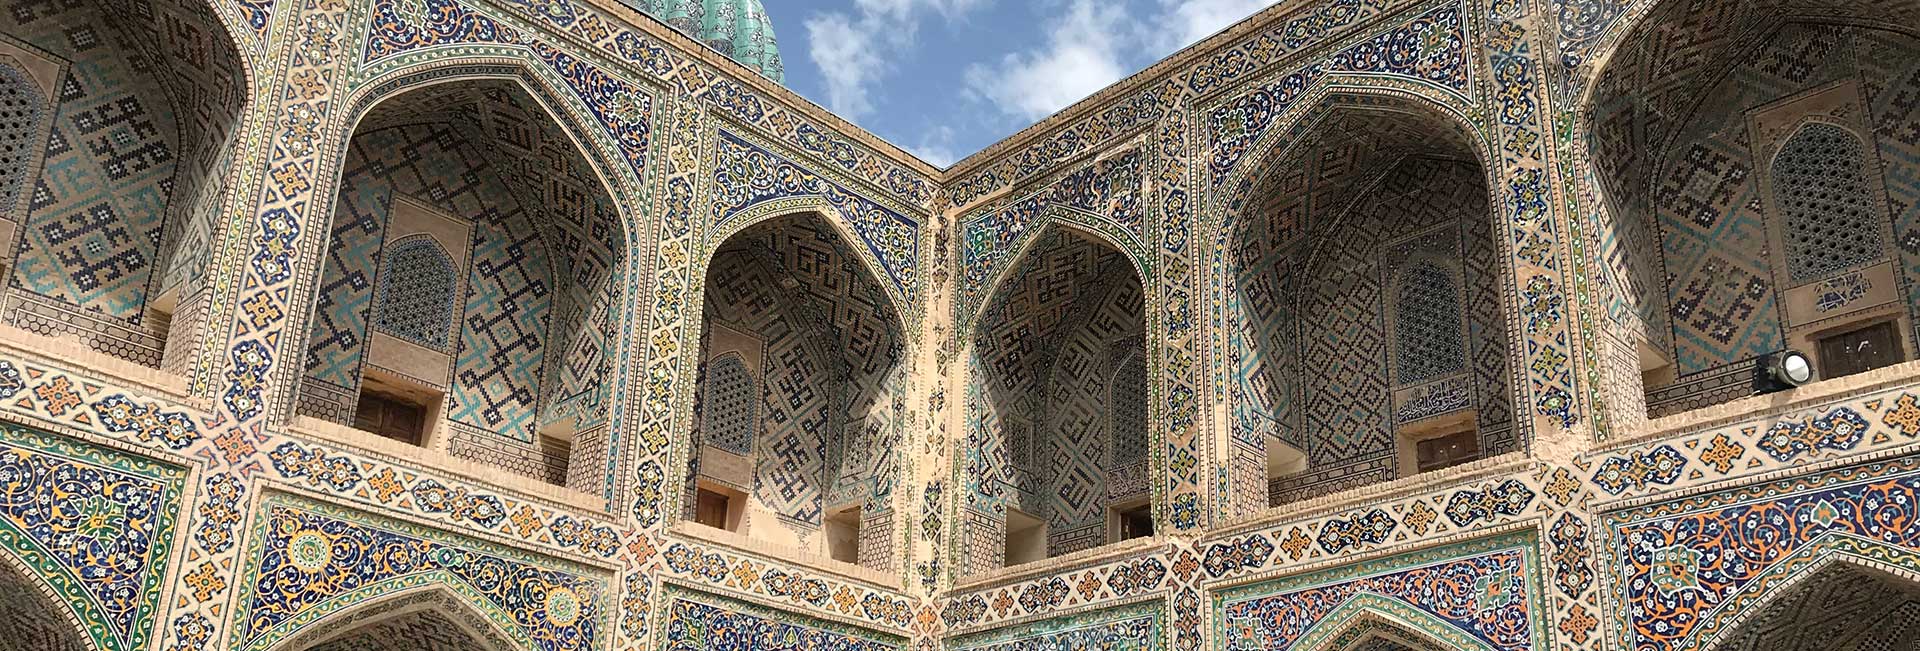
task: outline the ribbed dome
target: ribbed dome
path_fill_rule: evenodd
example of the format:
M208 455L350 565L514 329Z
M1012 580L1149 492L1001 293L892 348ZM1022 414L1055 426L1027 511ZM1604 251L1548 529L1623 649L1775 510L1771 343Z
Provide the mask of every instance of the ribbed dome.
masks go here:
M760 0L637 0L637 5L643 10L775 81L784 83L784 69L773 28Z

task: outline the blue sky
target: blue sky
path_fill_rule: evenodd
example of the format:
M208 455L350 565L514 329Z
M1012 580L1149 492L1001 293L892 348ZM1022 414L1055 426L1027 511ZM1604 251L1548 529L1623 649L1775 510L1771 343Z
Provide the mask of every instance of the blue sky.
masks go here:
M763 0L779 39L788 87L938 166L946 166L1270 4L1268 0Z

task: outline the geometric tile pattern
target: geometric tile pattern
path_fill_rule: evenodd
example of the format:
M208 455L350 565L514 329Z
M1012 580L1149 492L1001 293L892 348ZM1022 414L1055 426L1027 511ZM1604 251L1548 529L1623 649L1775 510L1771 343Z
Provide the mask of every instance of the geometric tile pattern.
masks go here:
M8 306L8 322L77 337L100 351L153 367L160 364L155 325L144 321L147 296L159 290L171 256L184 268L203 264L209 255L204 241L187 233L205 226L225 186L223 163L243 93L237 54L224 38L206 38L220 28L200 4L157 0L133 5L78 3L21 8L0 19L0 31L43 52L60 65L59 78L42 81L54 85L53 106L22 107L30 133L12 136L19 167L39 163L37 179L31 186L0 187L8 217L21 217L17 265L11 270L8 287L52 302L59 315L32 315L26 306ZM30 98L38 105L45 97L35 89Z
M1413 385L1467 370L1470 353L1475 374L1468 393L1447 410L1480 403L1481 435L1498 448L1511 430L1506 388L1506 337L1500 321L1494 246L1473 239L1492 236L1482 224L1491 220L1478 167L1443 158L1403 157L1407 147L1442 145L1448 141L1339 140L1322 147L1300 146L1287 157L1302 163L1263 181L1262 205L1238 226L1224 260L1233 275L1227 308L1228 348L1236 373L1233 389L1234 438L1253 450L1264 450L1267 437L1301 448L1310 456L1310 471L1276 484L1287 501L1391 477L1392 428L1399 420L1389 410L1392 387ZM1370 132L1367 111L1354 111L1323 127L1330 134ZM1433 278L1416 291L1405 286L1426 269ZM1380 111L1374 119L1408 123L1408 116ZM1367 192L1368 188L1395 188L1393 193Z
M312 647L312 651L466 651L484 647L456 623L439 613L429 610L357 627L350 635Z
M701 434L705 443L738 454L751 454L755 436L759 428L758 413L761 398L757 383L752 372L737 352L728 352L708 364L706 381L701 388L703 399Z
M970 392L968 409L983 419L969 425L968 438L983 443L982 458L969 464L967 482L972 502L1016 507L1049 523L1049 553L1066 553L1104 544L1109 471L1115 452L1112 425L1115 370L1131 351L1143 355L1144 316L1140 280L1126 256L1099 238L1064 226L1049 226L1030 244L986 301L972 326L972 380L979 388ZM995 554L996 550L973 550L977 554Z
M456 304L454 294L458 285L457 272L450 257L429 235L415 235L395 242L382 253L383 265L380 271L380 293L375 324L381 331L438 350L446 350Z
M1827 123L1811 123L1800 128L1780 149L1771 170L1783 213L1789 277L1797 284L1814 281L1883 257L1885 248L1879 240L1881 211L1873 209L1881 202L1868 179L1864 148L1860 138L1843 128Z
M93 647L83 641L87 634L70 622L59 605L51 601L33 584L8 565L0 564L0 620L6 623L9 633L8 639L0 642L0 649L7 651L86 651Z
M1648 396L1655 416L1697 404L1688 397L1708 394L1723 374L1759 355L1784 348L1778 279L1798 285L1898 252L1905 287L1920 275L1920 248L1906 246L1917 179L1911 137L1888 137L1913 119L1912 103L1891 87L1907 82L1920 41L1869 29L1800 24L1770 27L1771 3L1667 3L1645 20L1675 28L1634 31L1598 83L1591 147L1612 220L1640 230L1644 219L1653 231L1631 241L1606 243L1608 311L1617 320L1636 313L1650 339L1672 355L1680 376L1676 386ZM1812 122L1781 141L1780 154L1770 161L1752 160L1766 143L1752 141L1745 112L1851 77L1870 98L1862 123L1875 125L1881 141L1878 150L1840 126ZM1905 9L1864 9L1873 3L1838 3L1834 12L1890 17ZM1768 223L1782 228L1785 250L1769 254ZM1866 178L1867 155L1878 152L1881 179ZM1891 210L1894 242L1881 242L1883 214ZM1854 65L1855 51L1869 50L1866 60L1904 63ZM1773 197L1761 197L1761 175L1772 175ZM1751 47L1729 47L1742 39L1753 39Z
M898 408L892 391L905 378L898 367L904 355L904 325L886 290L838 233L819 217L805 214L779 218L747 228L722 244L707 267L706 320L752 334L765 342L760 369L748 369L739 355L723 354L710 364L700 400L708 443L754 457L753 493L766 507L809 532L821 525L825 507L854 499L878 508L895 485L899 451L883 442L898 435Z
M1146 604L1103 611L1092 611L1071 619L1044 620L1035 624L1002 628L998 630L959 637L951 641L949 648L958 651L1040 651L1055 649L1083 649L1089 651L1143 651L1162 647L1164 611L1158 603L1150 602Z
M1843 566L1824 569L1762 607L1735 633L1723 639L1722 648L1734 651L1788 650L1796 651L1826 648L1897 651L1912 651L1920 646L1915 634L1920 632L1920 585L1897 578L1885 578Z

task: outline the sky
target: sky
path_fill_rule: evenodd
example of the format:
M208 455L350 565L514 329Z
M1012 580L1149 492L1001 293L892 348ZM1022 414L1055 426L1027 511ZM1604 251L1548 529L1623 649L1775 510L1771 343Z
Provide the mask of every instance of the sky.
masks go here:
M789 88L935 165L945 167L1275 2L1262 0L763 0L778 38Z

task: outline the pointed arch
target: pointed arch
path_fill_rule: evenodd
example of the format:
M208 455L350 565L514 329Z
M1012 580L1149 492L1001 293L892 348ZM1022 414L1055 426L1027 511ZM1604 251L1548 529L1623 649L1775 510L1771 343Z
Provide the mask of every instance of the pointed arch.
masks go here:
M1158 285L1149 281L1153 278L1150 269L1132 246L1100 228L1098 224L1089 222L1066 210L1050 209L1031 227L1012 253L999 266L983 288L981 300L969 307L961 322L955 326L956 331L963 334L971 331L980 317L994 301L1006 282L1019 271L1039 244L1051 234L1063 231L1094 242L1124 257L1145 291L1152 292Z
M1305 651L1348 651L1357 640L1347 636L1371 627L1387 630L1407 640L1423 644L1419 651L1434 649L1441 651L1498 651L1495 647L1453 624L1398 599L1370 593L1358 593L1316 622L1289 647Z
M1507 188L1480 111L1454 93L1421 87L1382 88L1377 81L1347 75L1313 84L1268 124L1209 194L1207 213L1216 225L1204 251L1211 327L1205 359L1225 379L1212 385L1229 409L1215 431L1223 465L1248 469L1266 466L1265 444L1274 440L1308 452L1313 464L1337 464L1350 470L1337 478L1303 475L1289 482L1256 482L1264 473L1239 471L1227 497L1237 513L1253 513L1275 503L1413 472L1395 459L1404 437L1432 435L1426 428L1471 427L1494 454L1530 445L1526 369L1512 366L1523 337L1501 316L1517 312L1519 282L1510 239ZM1456 262L1458 321L1460 353L1449 373L1409 383L1397 382L1393 360L1396 308L1389 295L1408 263L1433 254ZM1367 343L1333 346L1320 332L1347 332ZM1440 424L1440 414L1459 417Z
M905 389L914 341L910 307L854 223L848 223L837 200L823 194L796 194L730 209L703 234L689 261L700 307L680 318L699 343L673 360L690 390L686 403L674 405L676 417L692 424L671 454L672 481L686 489L665 494L665 512L691 520L695 510L687 500L705 490L728 499L727 528L749 527L752 538L796 547L873 568L893 567L896 543L905 532L894 515L908 465L900 448L906 425ZM744 413L725 396L729 389L757 389L758 419L725 418ZM694 429L728 423L758 428L748 435ZM724 375L753 381L718 384ZM883 536L860 532L872 528L885 529Z
M904 334L915 335L909 316L918 312L917 308L890 279L887 269L865 244L866 240L845 221L840 211L824 195L812 194L773 199L746 206L703 237L700 258L703 262L695 268L695 278L703 278L703 272L709 268L715 255L737 235L752 228L769 222L801 216L810 216L828 225L839 238L840 243L855 251L865 271L885 292L898 325Z
M91 651L96 643L70 603L54 595L55 588L26 566L26 562L10 551L0 550L0 622L5 622L10 643L21 649L44 649L48 651Z
M334 599L334 604L351 604L302 623L297 620L273 638L281 638L279 643L263 644L263 638L258 637L246 648L250 651L305 651L321 649L369 630L379 630L382 626L427 613L433 614L465 636L466 641L479 644L471 651L523 651L535 648L531 640L514 634L496 624L496 618L511 616L497 611L483 599L465 594L458 583L441 577L437 580L386 593L371 592L365 589Z
M1718 651L1747 625L1763 614L1769 606L1788 598L1817 577L1836 571L1853 570L1890 581L1904 587L1920 590L1920 560L1910 550L1844 533L1829 532L1774 563L1734 592L1699 614L1699 624L1684 638L1675 641L1667 648L1671 651Z
M632 372L631 338L618 336L619 324L630 323L641 308L629 281L644 263L638 255L643 203L637 200L639 157L608 134L609 125L549 63L516 49L509 55L458 57L397 66L357 82L334 115L324 170L316 175L333 185L312 212L338 220L342 211L359 210L368 219L394 214L397 190L363 179L367 196L341 196L357 170L348 169L358 138L483 121L478 134L441 148L450 157L493 169L505 185L468 197L457 207L439 198L413 197L408 200L456 225L439 239L463 274L455 314L477 315L475 305L512 305L513 311L487 312L488 321L458 320L457 344L445 347L458 369L441 382L425 381L427 402L448 399L449 434L438 441L456 455L527 471L546 481L613 499L620 484L611 473L626 439L616 431L627 423L611 406L620 377ZM346 311L365 310L362 297L333 298L327 288L344 286L324 278L308 312L316 315L303 353L309 364L275 371L308 376L298 396L298 411L342 423L353 410L364 358L352 332L364 326ZM322 268L366 266L369 253L397 243L376 241L410 234L331 223L337 232L322 244ZM513 147L535 147L529 155L558 162L503 174L527 156L474 157L468 149L519 151ZM537 143L524 145L498 135L506 125L538 127ZM477 432L507 435L513 445L493 446L473 442ZM462 231L487 235L472 246L449 244ZM633 90L643 114L656 88ZM467 109L478 119L462 121L449 116ZM446 100L465 96L468 109ZM316 367L333 379L314 380ZM500 228L502 218L524 226ZM342 243L349 236L368 241Z

